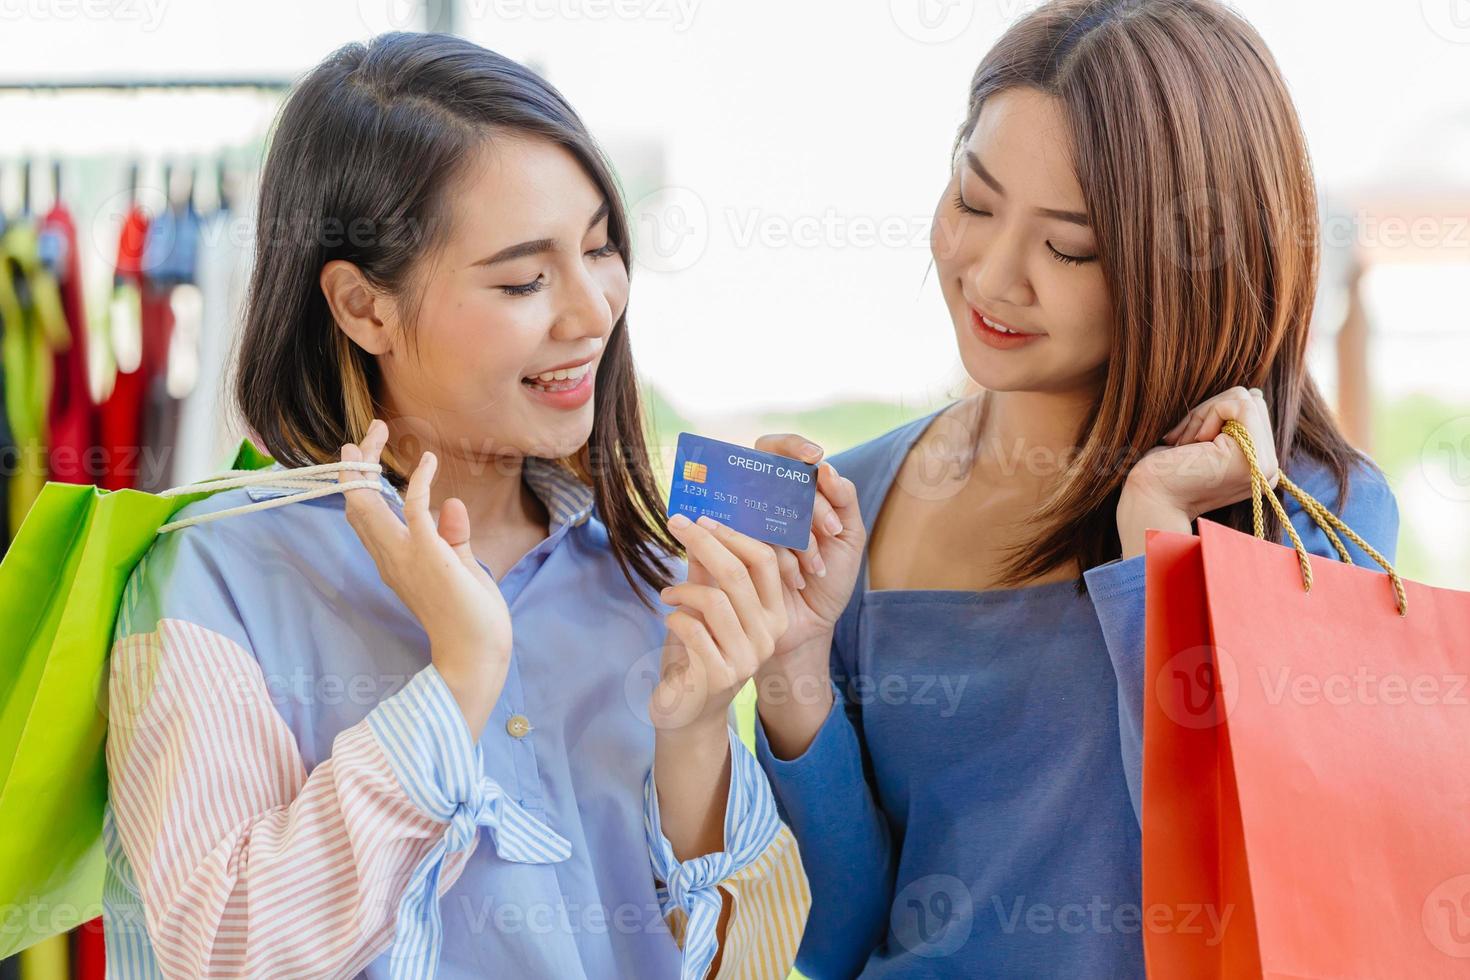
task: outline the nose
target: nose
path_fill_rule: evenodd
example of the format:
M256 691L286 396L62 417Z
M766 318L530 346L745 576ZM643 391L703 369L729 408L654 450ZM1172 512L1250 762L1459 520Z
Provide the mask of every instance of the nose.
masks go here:
M576 340L588 337L606 337L612 331L613 317L608 298L597 278L580 262L563 280L567 287L562 291L561 302L552 329L552 335L558 340Z
M977 299L993 308L1005 305L1016 306L1027 306L1035 303L1035 293L1028 274L1024 251L1019 243L1006 234L1000 234L984 244L967 271L967 277Z

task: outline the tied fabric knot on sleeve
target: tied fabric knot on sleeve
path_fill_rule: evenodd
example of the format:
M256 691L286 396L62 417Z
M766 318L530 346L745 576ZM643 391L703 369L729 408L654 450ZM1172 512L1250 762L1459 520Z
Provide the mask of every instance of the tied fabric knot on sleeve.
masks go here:
M656 877L663 883L657 890L662 912L666 918L677 908L686 915L681 976L685 980L699 980L707 974L719 946L718 925L723 901L718 884L754 863L769 847L782 827L771 790L757 761L739 740L734 730L730 728L731 775L724 821L724 849L679 862L670 843L662 832L654 777L651 769L645 781L645 828Z
M586 488L554 461L527 460L526 481L551 513L550 534L496 582L513 611L518 656L511 656L502 697L478 739L428 654L421 626L384 581L344 517L343 482L323 493L297 469L274 464L258 484L234 486L183 507L135 570L119 612L109 684L112 721L141 713L146 724L108 724L109 794L116 846L109 846L104 921L120 980L256 976L472 979L484 976L487 962L504 976L678 978L685 974L687 913L668 902L649 846L646 792L655 739L649 721L619 696L638 655L663 643L667 630L658 613L630 612L626 580ZM794 837L782 824L760 856L713 886L731 902L727 925L715 916L706 929L724 980L763 980L788 974L811 900ZM687 905L697 882L692 863L679 889ZM378 483L396 511L403 503L384 476ZM535 732L518 733L516 718L535 718Z
M522 864L556 863L571 855L571 844L517 804L494 779L484 775L482 749L471 741L458 704L437 671L430 664L368 718L408 796L427 814L450 824L444 836L415 868L398 906L395 942L391 957L394 978L431 978L436 975L443 936L439 904L439 881L445 855L471 848L481 827L485 828L499 858ZM438 736L427 740L417 737L427 726Z

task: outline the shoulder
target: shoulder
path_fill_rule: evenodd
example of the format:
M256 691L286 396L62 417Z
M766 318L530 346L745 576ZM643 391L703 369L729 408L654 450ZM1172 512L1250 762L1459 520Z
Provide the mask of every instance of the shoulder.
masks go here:
M852 480L861 492L876 481L880 481L896 471L915 442L935 419L952 406L947 406L895 427L882 434L831 457L830 462L839 474Z
M1285 474L1299 487L1391 561L1395 556L1399 521L1397 500L1389 480L1380 467L1367 455L1359 453L1349 467L1345 494L1340 494L1336 475L1325 462L1300 454L1295 455L1284 468ZM1321 540L1323 550L1309 545L1310 550L1328 553L1326 541L1302 507L1290 494L1285 494L1288 513L1299 533ZM1348 546L1355 563L1374 567L1372 560L1349 541Z
M1389 480L1380 467L1367 455L1359 453L1348 468L1346 495L1339 495L1337 479L1331 468L1324 462L1301 454L1294 456L1284 468L1286 475L1302 489L1335 513L1347 510L1370 513L1390 509L1396 510L1396 498Z
M264 587L269 577L280 573L284 555L292 561L311 555L326 555L330 550L323 538L324 520L332 511L299 504L228 516L159 533L127 579L113 637L154 631L162 620L181 620L225 636L246 648L251 648L242 611ZM257 501L246 488L235 488L189 502L170 518L170 523L210 516ZM292 543L314 539L320 548L299 548Z
M834 456L830 461L840 475L852 480L857 489L859 509L870 533L892 485L899 475L911 450L925 435L940 429L959 403L952 403L896 427L868 441Z

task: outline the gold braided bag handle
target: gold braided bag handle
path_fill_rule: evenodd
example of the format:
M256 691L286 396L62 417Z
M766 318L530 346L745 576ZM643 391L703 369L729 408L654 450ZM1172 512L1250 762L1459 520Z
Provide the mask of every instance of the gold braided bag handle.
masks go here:
M1307 551L1291 523L1281 502L1269 488L1268 482L1260 468L1253 441L1244 425L1234 420L1227 420L1222 428L1240 445L1251 471L1254 536L1264 539L1262 498L1269 501L1290 538L1298 558L1305 591L1311 592L1312 573ZM1386 571L1395 592L1397 608L1401 617L1407 615L1407 596L1402 580L1390 562L1314 498L1289 479L1283 471L1279 480L1280 485L1296 498L1311 518L1324 532L1342 561L1352 564L1351 558L1337 531L1347 536Z

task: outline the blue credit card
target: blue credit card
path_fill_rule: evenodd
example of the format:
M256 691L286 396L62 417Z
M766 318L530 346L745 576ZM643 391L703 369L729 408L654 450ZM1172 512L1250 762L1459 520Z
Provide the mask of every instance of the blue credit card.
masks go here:
M705 515L748 536L775 545L801 551L807 547L810 537L816 488L817 467L802 461L684 432L679 434L667 516L681 513L693 520Z

